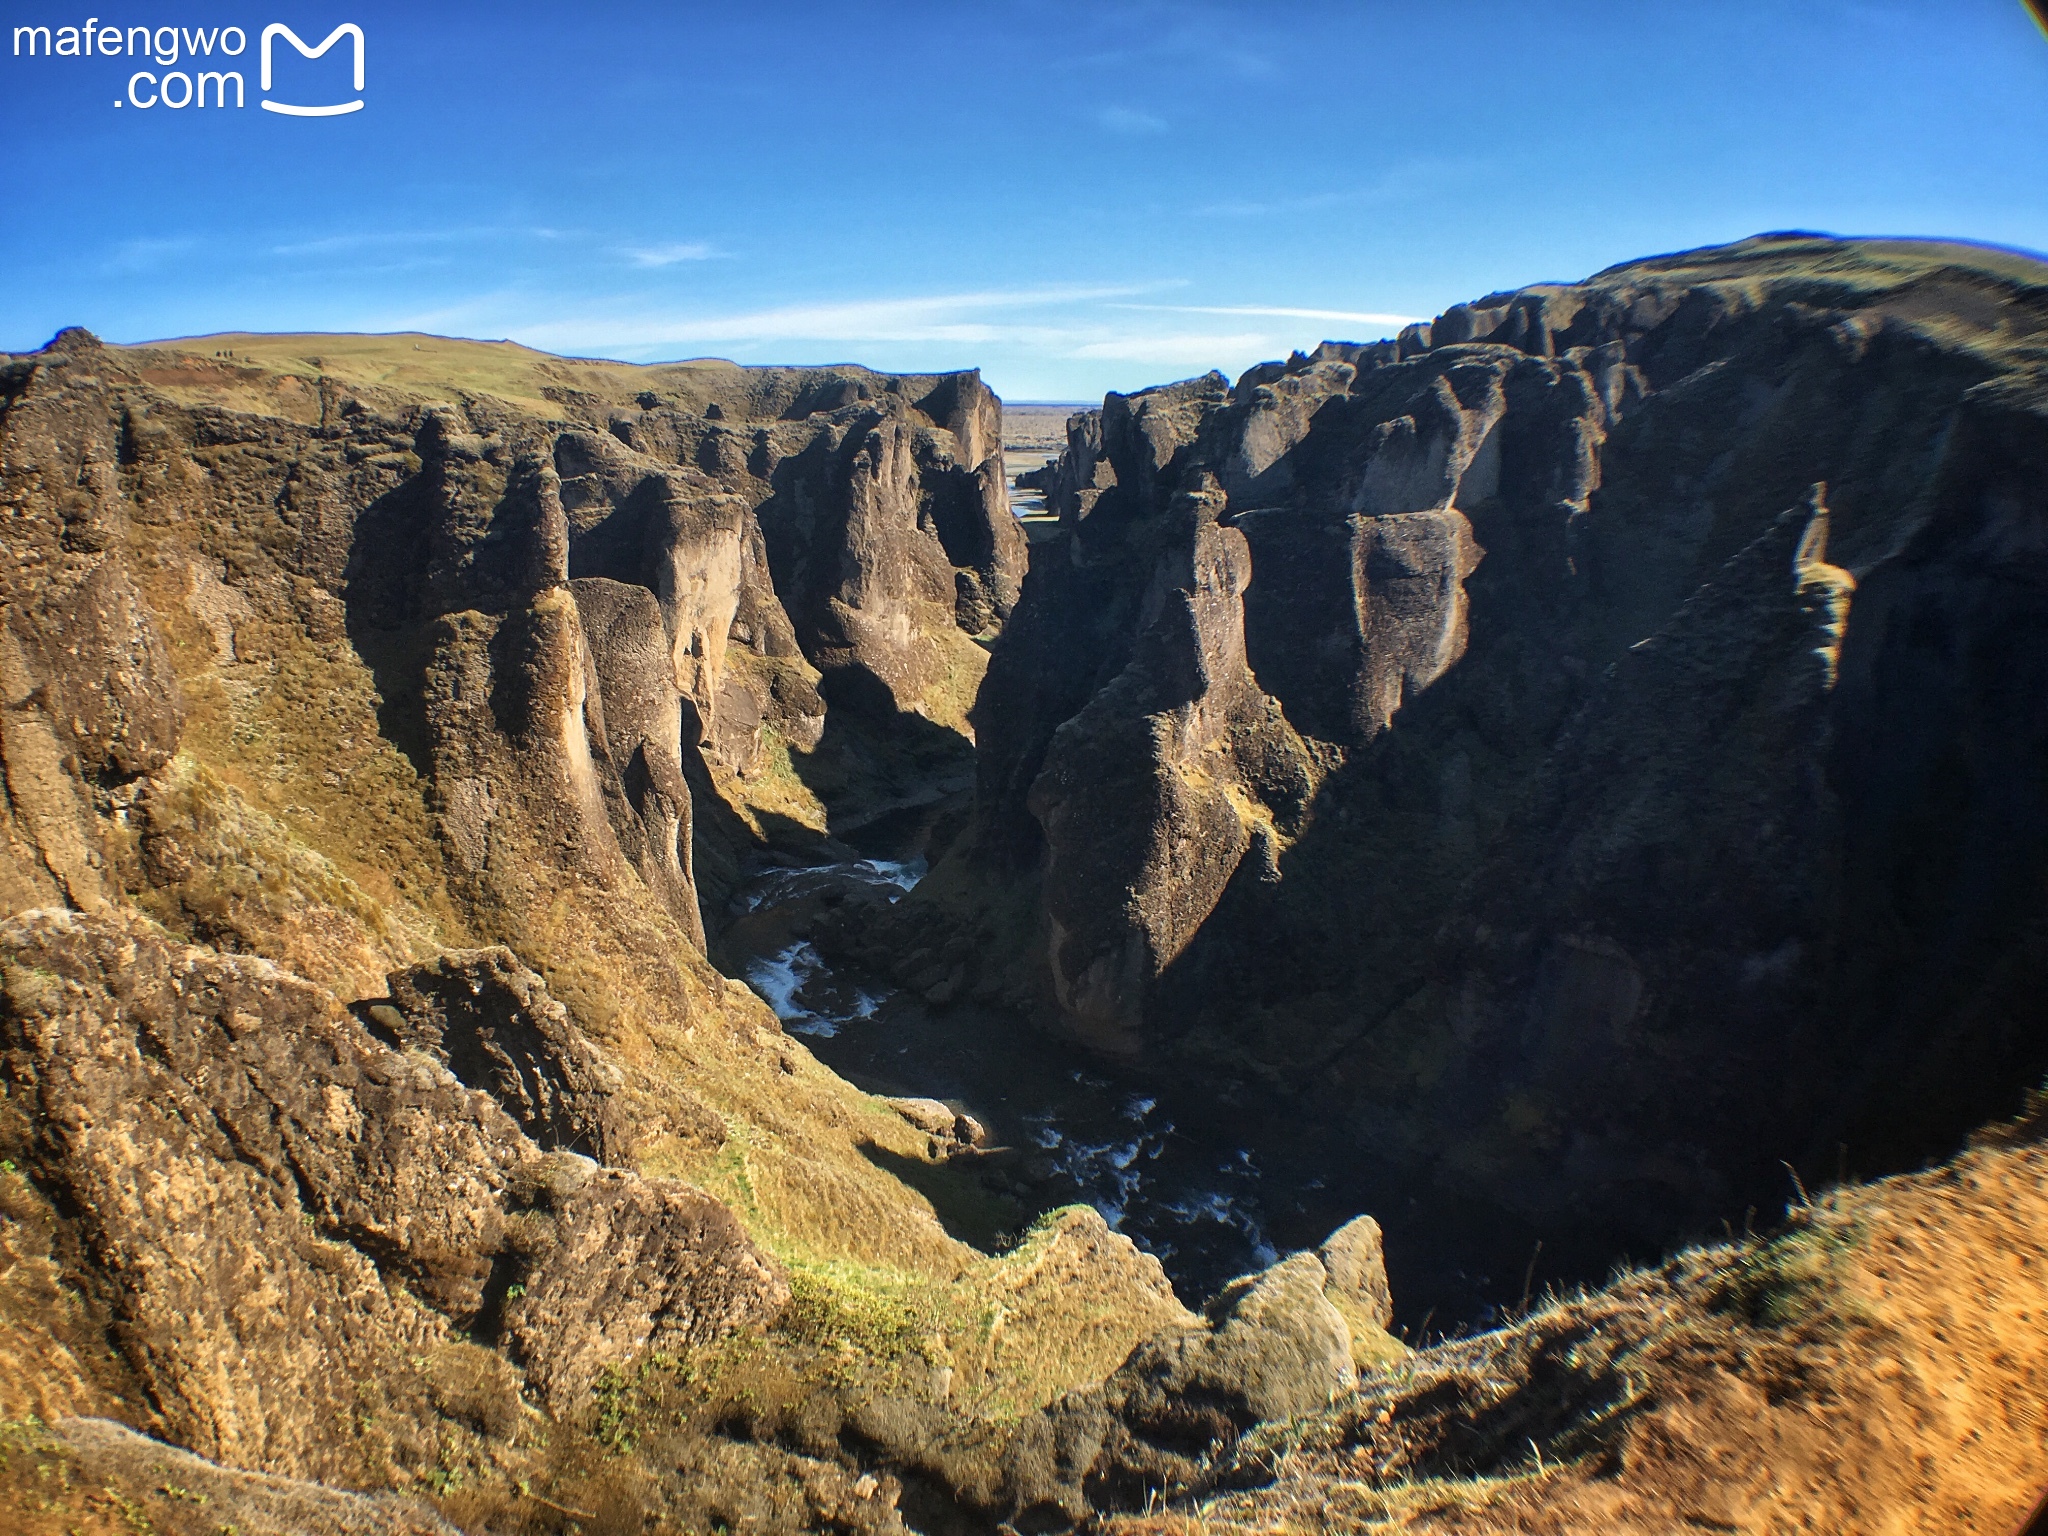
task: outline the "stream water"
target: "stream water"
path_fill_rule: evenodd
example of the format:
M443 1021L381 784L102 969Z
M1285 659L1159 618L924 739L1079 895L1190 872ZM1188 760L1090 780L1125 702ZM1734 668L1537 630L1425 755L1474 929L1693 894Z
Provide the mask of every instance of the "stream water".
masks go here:
M1306 1129L1283 1103L1260 1110L1103 1063L1009 1011L960 1001L939 1009L871 974L838 972L804 936L808 917L858 891L899 901L926 873L920 851L936 807L907 807L853 836L865 858L756 872L734 893L717 947L723 964L742 976L822 1062L867 1093L940 1099L974 1116L989 1130L989 1150L950 1161L936 1183L927 1167L895 1166L894 1171L925 1190L956 1235L990 1252L1019 1237L1037 1215L1060 1205L1085 1201L1162 1263L1184 1301L1197 1304L1234 1277L1319 1241L1351 1216L1370 1211L1384 1227L1398 1323L1421 1334L1492 1325L1543 1281L1598 1279L1626 1242L1574 1256L1543 1248L1504 1211L1452 1206L1437 1192L1392 1181L1355 1152Z
M1198 1300L1234 1275L1271 1263L1278 1254L1268 1231L1276 1213L1259 1152L1219 1133L1214 1114L1168 1102L1161 1092L1092 1062L1076 1066L1075 1053L1004 1013L962 1004L939 1010L872 978L839 976L808 941L798 937L745 959L744 978L824 1063L869 1093L939 1098L966 1110L990 1129L990 1143L1004 1150L986 1158L997 1208L1015 1208L1014 1225L979 1236L1012 1239L1042 1209L1083 1200L1163 1263L1184 1297ZM765 872L743 886L733 901L736 929L772 933L773 911L837 887L877 887L900 899L925 872L922 860L871 859ZM1285 1216L1305 1215L1313 1189L1296 1188L1277 1202Z

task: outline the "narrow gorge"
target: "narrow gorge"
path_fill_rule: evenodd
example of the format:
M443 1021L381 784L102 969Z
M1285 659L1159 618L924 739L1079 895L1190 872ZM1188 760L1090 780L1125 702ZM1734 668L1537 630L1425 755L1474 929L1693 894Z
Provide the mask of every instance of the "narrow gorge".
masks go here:
M1119 395L1070 416L1059 455L1010 484L1001 403L976 374L598 362L431 336L230 336L117 348L76 329L0 367L0 1513L21 1532L1045 1532L2008 1529L2040 1490L2048 1219L2040 1092L2048 1059L2048 266L1985 247L1777 234L1475 300L1398 335Z

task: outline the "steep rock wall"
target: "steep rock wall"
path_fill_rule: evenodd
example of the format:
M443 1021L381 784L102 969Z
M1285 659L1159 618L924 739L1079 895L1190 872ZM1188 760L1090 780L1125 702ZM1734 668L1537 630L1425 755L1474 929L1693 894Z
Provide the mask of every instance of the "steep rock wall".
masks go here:
M1284 363L1109 400L1071 425L1067 456L1043 477L1064 528L1039 555L978 702L980 825L962 865L1036 883L1045 996L1079 1038L1198 1075L1339 1131L1388 1190L1424 1180L1500 1249L1607 1252L1720 1220L1784 1178L1779 1160L1874 1169L1925 1156L2012 1102L2048 1065L2037 1025L2048 866L2041 709L2027 682L2042 664L2039 338L2048 331L2048 274L2028 259L1961 247L1777 237L1620 267L1581 284L1496 295L1376 345L1330 344ZM1214 699L1228 740L1294 739L1290 773L1215 775L1230 793L1190 800L1154 729L1160 591L1219 533L1242 540L1244 575L1190 609L1203 652L1241 647L1250 683ZM1109 934L1156 907L1174 938L1091 958L1115 979L1114 1027L1071 956L1075 931ZM1067 870L1082 828L1115 867L1083 906ZM1117 852L1178 843L1201 853L1180 862Z

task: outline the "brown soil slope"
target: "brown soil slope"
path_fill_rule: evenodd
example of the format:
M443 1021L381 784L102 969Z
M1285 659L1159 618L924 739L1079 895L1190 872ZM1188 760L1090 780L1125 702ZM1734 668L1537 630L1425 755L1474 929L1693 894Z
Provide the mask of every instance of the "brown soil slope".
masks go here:
M1832 1533L1843 1536L2011 1532L2048 1477L2048 1151L2037 1145L1983 1145L1936 1171L1836 1190L1793 1212L1785 1230L1771 1241L1700 1250L1594 1293L1543 1307L1517 1327L1424 1350L1332 1412L1247 1438L1212 1479L1213 1492L1185 1513L1111 1521L1120 1532L1180 1533L1309 1529L1461 1533Z

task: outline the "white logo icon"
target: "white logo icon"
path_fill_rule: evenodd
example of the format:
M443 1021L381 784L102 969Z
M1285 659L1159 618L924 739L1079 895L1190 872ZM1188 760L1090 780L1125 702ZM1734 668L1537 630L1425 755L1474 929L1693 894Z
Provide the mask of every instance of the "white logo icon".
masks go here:
M351 37L353 44L353 84L358 94L364 90L364 34L357 24L345 23L337 27L316 47L309 47L286 25L272 22L261 34L260 88L266 93L272 89L272 44L274 38L283 37L305 58L319 58L344 36ZM321 106L292 105L265 99L260 104L267 111L302 117L336 116L361 110L365 103L360 98L346 103Z

